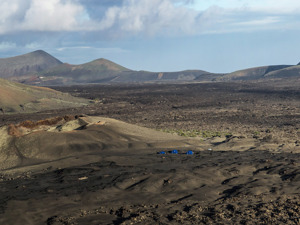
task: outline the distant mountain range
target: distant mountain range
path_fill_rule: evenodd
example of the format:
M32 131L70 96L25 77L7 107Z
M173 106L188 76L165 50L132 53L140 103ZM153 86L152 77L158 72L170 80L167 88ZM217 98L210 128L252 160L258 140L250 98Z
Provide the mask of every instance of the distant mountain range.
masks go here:
M231 73L218 74L200 70L190 70L175 72L160 72L138 71L132 70L105 59L101 58L84 64L74 65L64 63L42 50L38 50L30 53L9 58L0 58L0 77L11 80L33 85L69 85L76 84L99 83L107 83L118 82L122 83L131 82L186 82L195 81L200 82L223 81L235 81L254 80L293 77L300 76L300 63L297 65L276 65L259 67L236 71Z
M158 81L162 82L191 81L195 80L200 81L210 81L218 78L221 74L215 74L200 70L189 70L177 72L159 72L138 71L132 70L105 59L101 58L84 64L76 65L72 65L67 63L63 63L49 54L41 50L10 58L0 58L0 77L3 78L27 84L36 85L65 85L76 84L99 83L119 82L123 83L130 82L154 82Z

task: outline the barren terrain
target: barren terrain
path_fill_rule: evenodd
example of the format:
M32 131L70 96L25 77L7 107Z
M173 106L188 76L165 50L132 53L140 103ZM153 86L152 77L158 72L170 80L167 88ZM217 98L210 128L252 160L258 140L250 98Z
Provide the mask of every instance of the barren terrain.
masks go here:
M217 224L298 224L300 220L299 188L300 142L299 136L300 120L300 94L299 81L295 79L287 81L277 80L265 82L166 84L104 85L60 87L55 88L76 96L96 100L95 104L79 108L45 111L40 113L8 115L4 114L0 116L2 142L9 141L15 145L1 150L12 161L1 170L0 189L0 224ZM45 122L35 123L44 126L38 130L24 129L25 124L35 124L34 122L20 123L25 120L37 121L52 117L67 115L74 120L50 125L54 128L45 127ZM188 150L193 150L193 155L186 155ZM169 153L174 149L178 150L178 154ZM82 124L82 120L86 121L87 128ZM167 154L156 154L164 150Z
M299 85L300 81L296 80L286 81L276 80L272 82L259 82L213 83L169 84L101 85L58 87L52 87L59 91L71 93L74 96L96 100L97 103L82 108L62 110L45 111L40 113L28 114L8 115L2 114L0 117L0 124L17 123L27 119L36 120L58 115L75 114L84 114L92 116L103 116L118 119L127 122L155 129L188 130L194 130L222 132L245 135L250 136L254 133L264 135L276 130L276 134L280 133L284 136L296 138L298 134L300 115L299 105L300 93Z

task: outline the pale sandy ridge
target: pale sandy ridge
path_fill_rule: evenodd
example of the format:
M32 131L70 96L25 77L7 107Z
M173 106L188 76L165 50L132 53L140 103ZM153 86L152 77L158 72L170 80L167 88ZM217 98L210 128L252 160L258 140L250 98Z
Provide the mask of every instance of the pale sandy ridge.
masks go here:
M58 168L83 164L101 159L101 151L110 151L128 153L132 152L144 154L146 152L151 154L155 154L159 151L168 151L175 148L181 150L182 154L189 150L196 152L204 150L221 151L267 150L275 153L290 152L296 153L300 151L300 147L295 143L291 143L287 140L272 138L247 138L243 136L235 135L225 138L209 138L205 139L184 137L130 124L110 118L81 116L82 117L59 117L37 122L24 122L18 125L13 125L1 127L0 132L0 169L10 173L37 170L51 166Z
M38 170L46 167L50 165L59 167L63 167L80 164L87 164L86 160L97 161L97 156L90 156L88 155L99 154L103 151L118 151L122 152L135 151L151 151L156 155L155 149L168 149L178 147L189 148L196 148L197 141L175 135L169 134L146 128L118 121L114 119L99 117L81 117L67 122L63 119L56 124L52 125L41 125L29 128L21 125L12 125L1 128L0 133L0 169L8 171L28 171L34 169ZM79 157L86 159L80 161ZM79 159L74 161L74 158Z
M49 88L41 87L35 87L22 84L2 79L0 79L0 113L27 113L53 109L63 108L78 107L87 105L91 102L86 99L78 98L74 97L69 94L60 92Z

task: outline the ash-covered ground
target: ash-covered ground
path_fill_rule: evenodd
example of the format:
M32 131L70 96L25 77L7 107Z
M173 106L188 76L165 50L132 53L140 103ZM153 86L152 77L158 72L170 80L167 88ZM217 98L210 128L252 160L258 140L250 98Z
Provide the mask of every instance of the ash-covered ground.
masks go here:
M161 148L148 143L144 136L143 145L134 137L130 137L134 142L121 149L103 148L77 158L71 166L54 166L32 172L27 168L16 176L8 174L6 170L1 172L0 207L0 222L6 224L188 224L298 224L300 216L299 194L300 158L299 136L300 120L300 89L298 80L284 81L278 80L270 82L166 84L96 85L63 87L55 87L55 89L93 100L97 103L81 108L48 111L32 114L0 115L0 125L16 124L25 120L35 121L55 116L72 115L84 115L114 118L129 123L173 134L177 142L176 134L188 139L192 144L179 148L179 154L159 155L157 151L172 150L166 146ZM113 130L108 127L109 135L113 135L118 129ZM194 155L185 155L189 149L193 150ZM120 136L114 135L114 142ZM66 133L66 138L74 133ZM140 148L147 145L147 149ZM89 162L94 158L95 162Z

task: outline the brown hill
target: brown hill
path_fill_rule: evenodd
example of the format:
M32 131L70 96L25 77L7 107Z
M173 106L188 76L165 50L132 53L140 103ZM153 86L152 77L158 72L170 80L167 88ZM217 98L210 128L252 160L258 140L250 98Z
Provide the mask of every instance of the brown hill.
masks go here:
M266 66L250 68L233 72L225 75L217 79L220 80L224 81L239 80L255 80L264 78L265 75L271 72L276 71L290 67L292 66L290 65L274 65L270 66Z
M265 78L285 78L300 77L300 65L295 65L297 66L292 66L287 68L279 69L281 70L272 71L264 75Z
M123 72L127 72L132 71L117 64L105 59L101 58L88 63L77 65L73 65L65 63L41 72L39 74L38 80L32 81L26 81L26 83L31 84L40 84L44 85L46 84L50 85L57 84L63 84L86 83L100 83L104 81L109 80L108 81L114 78Z
M30 53L18 56L7 58L1 58L0 61L0 77L3 78L17 77L25 75L31 75L44 70L63 63L49 54L41 50L39 50Z
M49 88L39 87L34 87L2 79L0 79L0 113L10 113L33 112L51 109L64 108L80 106L88 104L88 100L76 98L68 94L53 90Z

